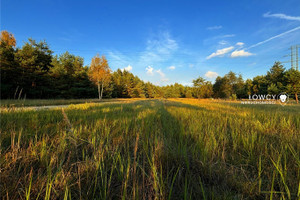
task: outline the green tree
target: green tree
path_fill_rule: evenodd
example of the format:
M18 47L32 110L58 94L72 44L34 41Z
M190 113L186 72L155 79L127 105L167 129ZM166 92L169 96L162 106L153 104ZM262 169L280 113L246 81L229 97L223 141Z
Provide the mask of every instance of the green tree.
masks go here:
M95 92L95 87L91 83L88 76L88 67L83 67L84 61L82 57L73 55L68 52L66 52L58 56L57 55L53 57L52 62L53 67L49 71L53 81L53 88L51 89L55 96L61 98L83 98L92 97Z
M0 41L0 62L1 84L1 98L15 98L14 93L16 93L15 91L19 88L20 82L20 74L21 72L20 67L18 62L16 62L15 57L16 50L14 47L16 43L16 41L12 34L7 32L8 31L3 31L1 32Z
M199 98L208 98L212 96L213 94L213 87L210 81L206 81L204 78L200 77L194 80L193 79L194 92L196 97Z
M247 79L245 82L244 87L245 94L249 96L250 95L252 94L252 90L253 84L251 79Z
M265 77L268 83L268 91L279 93L284 91L285 89L286 82L284 74L285 73L285 69L281 63L279 62L275 62L274 64L267 73L267 74Z
M37 43L34 39L29 39L22 47L22 48L17 50L15 54L15 60L19 63L21 70L20 83L20 87L22 87L27 95L32 98L42 98L48 92L44 90L49 86L45 86L45 80L49 78L47 75L49 71L52 67L52 53L53 53L50 49L48 45L45 41L41 41Z
M279 94L279 90L277 86L275 85L277 84L272 83L268 86L268 90L267 88L269 94Z
M154 88L152 84L150 82L146 82L148 83L145 83L145 94L146 98L154 98L155 94Z
M268 82L265 76L261 75L262 76L258 76L254 77L252 82L253 86L252 89L254 94L267 94Z
M229 77L224 76L223 78L219 76L216 79L214 84L213 87L214 96L218 98L229 98L232 94L232 85L231 87L230 82L228 78Z
M299 71L295 69L291 68L286 72L285 77L287 80L287 91L295 95L296 102L298 103L298 95L300 92L300 71Z
M233 88L234 94L232 94L232 95L236 94L236 97L239 98L243 98L247 96L247 92L245 90L245 83L243 79L241 73L237 78L235 84L234 82Z
M191 88L186 86L185 89L185 97L188 98L192 98L193 96L192 89Z

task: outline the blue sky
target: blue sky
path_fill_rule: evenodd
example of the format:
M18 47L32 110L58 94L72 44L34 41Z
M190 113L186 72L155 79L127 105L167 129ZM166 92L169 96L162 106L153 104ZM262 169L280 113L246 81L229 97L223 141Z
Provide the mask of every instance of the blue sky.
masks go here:
M288 49L291 45L300 44L300 0L265 0L213 1L139 0L81 1L43 0L19 1L1 0L1 30L7 30L15 35L19 47L30 37L37 40L46 40L55 54L61 54L67 50L72 53L83 57L87 66L91 62L91 58L98 53L107 57L112 70L119 68L126 69L137 75L143 80L159 85L165 85L177 82L186 85L191 84L192 80L200 76L204 77L212 82L218 74L222 76L231 70L237 73L241 73L245 79L264 74L272 66L275 61L285 61L289 59L283 56L290 53ZM286 62L285 67L290 69L290 64Z

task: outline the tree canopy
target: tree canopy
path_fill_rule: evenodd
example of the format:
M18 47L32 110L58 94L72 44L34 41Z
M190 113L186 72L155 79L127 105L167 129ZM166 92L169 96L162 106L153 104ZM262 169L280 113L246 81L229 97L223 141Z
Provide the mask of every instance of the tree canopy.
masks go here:
M84 59L78 55L74 55L66 51L65 53L53 55L54 53L50 48L46 41L36 41L30 38L19 48L16 47L16 40L12 34L6 31L2 31L0 38L1 89L1 98L12 98L10 99L25 98L95 98L97 95L100 99L105 98L209 98L228 98L232 99L241 98L247 98L252 94L278 94L282 92L287 92L293 95L298 102L298 96L300 92L300 72L294 69L290 69L286 70L280 62L276 62L265 75L260 75L250 79L244 80L241 74L237 74L231 71L226 74L222 77L218 76L213 83L200 76L193 81L193 86L187 86L177 83L171 85L159 86L143 81L138 77L128 71L119 69L111 71L106 57L97 55L92 58L90 66L84 66Z

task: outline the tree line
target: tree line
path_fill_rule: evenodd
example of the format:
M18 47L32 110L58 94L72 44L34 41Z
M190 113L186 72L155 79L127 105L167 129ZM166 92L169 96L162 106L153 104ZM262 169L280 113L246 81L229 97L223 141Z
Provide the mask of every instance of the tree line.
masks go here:
M52 98L109 98L216 98L237 99L246 98L252 94L278 94L282 92L286 92L293 95L298 103L297 97L300 92L300 72L295 69L290 69L286 70L280 62L275 62L266 75L257 76L252 79L244 80L241 74L237 74L231 71L222 77L218 76L214 83L206 80L202 77L193 80L193 86L185 86L177 83L165 86L158 86L151 83L142 81L140 78L125 70L118 69L112 72L105 56L101 56L97 55L92 58L91 66L84 66L84 59L67 51L59 55L53 55L53 52L45 41L38 42L30 38L22 47L16 48L16 40L12 34L6 31L2 31L0 40L1 90L1 99L8 98L8 99L41 98L49 99Z

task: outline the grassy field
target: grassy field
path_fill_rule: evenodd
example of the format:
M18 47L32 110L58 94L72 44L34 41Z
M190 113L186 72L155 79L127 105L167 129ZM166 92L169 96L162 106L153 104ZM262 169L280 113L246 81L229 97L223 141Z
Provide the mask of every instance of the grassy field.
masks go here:
M76 104L89 103L94 103L113 102L117 102L128 101L128 99L122 99L118 98L120 99L105 99L101 100L97 99L30 99L22 100L8 99L4 99L0 101L0 104L1 108L29 107L38 106L43 106L62 105Z
M70 106L64 109L42 110L38 111L28 110L1 110L0 194L2 199L300 199L300 105L283 106L277 105L243 105L239 103L204 100L180 99L168 100L139 100L109 104L105 103L101 104L89 103Z

